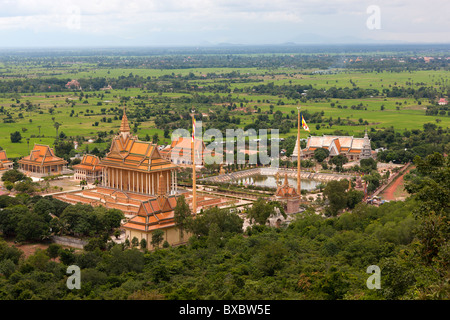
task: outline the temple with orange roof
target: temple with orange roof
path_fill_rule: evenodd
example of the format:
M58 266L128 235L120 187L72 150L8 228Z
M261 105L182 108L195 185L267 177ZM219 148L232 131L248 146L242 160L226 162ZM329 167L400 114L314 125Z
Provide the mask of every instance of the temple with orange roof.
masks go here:
M5 150L0 150L0 172L12 169L13 165L13 162L8 159L7 155Z
M176 165L172 164L169 160L163 159L156 145L146 141L140 141L137 137L130 134L130 128L126 114L124 109L119 135L113 138L109 153L100 161L100 165L103 166L103 186L124 191L155 195L159 186L159 177L162 173L164 179L167 193L175 194L177 189L176 172Z
M35 144L33 149L30 153L30 155L24 157L18 161L19 165L19 169L26 174L31 176L40 177L48 175L58 175L62 174L67 165L67 161L63 159L56 156L52 148L46 145Z
M131 240L135 238L141 242L143 238L148 245L149 250L154 248L151 243L152 239L152 233L157 230L162 230L164 233L164 240L173 245L184 243L188 236L184 237L182 236L176 226L174 218L174 212L177 202L177 195L168 195L166 192L165 179L162 173L159 174L159 188L156 197L153 197L141 202L136 215L127 221L123 226L125 233L127 239Z
M366 129L364 138L356 138L352 136L334 136L330 135L316 136L311 136L307 138L306 148L301 150L302 154L302 160L310 159L314 158L314 152L316 149L323 148L328 150L330 159L340 154L344 155L350 161L356 161L369 158L374 156L374 152L372 151L369 137ZM291 156L293 161L297 160L297 143Z
M192 137L178 137L177 139L173 140L171 144L165 148L161 150L161 155L166 159L171 161L172 163L180 165L192 165ZM204 166L205 156L212 155L211 150L205 148L205 144L202 140L198 139L194 139L194 152L196 168Z
M79 164L73 166L74 172L75 170L74 177L75 180L83 181L83 180L89 183L93 183L96 181L100 182L102 181L104 166L100 165L100 159L96 156L88 154L83 156L83 158Z
M102 183L93 189L75 190L55 195L57 199L73 204L82 203L94 206L104 206L110 209L117 209L123 211L127 220L122 226L125 231L125 237L131 242L135 237L140 243L144 238L151 250L152 233L156 230L163 230L165 239L171 245L178 245L186 242L188 238L181 235L174 218L174 213L177 198L183 193L190 208L197 213L199 209L204 209L214 206L229 206L234 204L235 199L225 199L212 195L205 195L197 198L198 206L194 208L193 201L193 193L186 191L178 190L177 185L176 171L178 167L169 160L162 157L156 145L149 142L139 141L137 137L130 134L130 129L126 113L124 108L119 134L113 138L109 153L97 163L87 155L83 159L82 164L91 163L102 168Z

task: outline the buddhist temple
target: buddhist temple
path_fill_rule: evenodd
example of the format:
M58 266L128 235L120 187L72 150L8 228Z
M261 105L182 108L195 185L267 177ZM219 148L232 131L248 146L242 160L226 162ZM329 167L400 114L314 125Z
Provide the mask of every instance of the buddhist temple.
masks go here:
M84 175L101 174L102 183L95 188L82 190L77 190L64 193L54 196L58 199L72 204L81 203L89 204L93 206L104 206L110 209L118 209L124 212L125 216L128 220L123 226L126 237L130 242L136 237L139 241L145 239L151 249L152 232L160 229L164 231L164 241L168 241L170 245L177 245L188 239L182 239L174 220L174 211L176 204L176 199L179 195L176 176L177 165L172 164L168 159L163 159L156 145L149 142L141 141L135 136L131 135L127 116L124 110L119 134L113 138L110 149L106 156L98 161L95 157L86 154L81 163L74 167L80 179ZM189 196L186 200L189 204Z
M171 145L168 146L161 151L162 156L166 159L171 161L172 163L180 165L192 165L192 141L191 137L180 137L177 139L172 141ZM211 152L205 148L205 144L202 140L198 139L194 139L194 147L195 163L196 167L202 167L204 164L205 156Z
M299 212L300 196L297 192L293 187L289 186L287 174L285 175L284 183L278 187L274 197L274 200L281 202L284 206L286 214L296 213Z
M152 238L152 233L156 230L162 230L164 233L164 240L168 241L171 245L175 245L183 243L187 238L181 237L179 230L175 227L174 212L177 202L176 195L167 195L166 192L164 175L160 173L159 178L159 188L157 196L141 202L137 214L126 223L123 226L126 232L126 238L131 241L133 238L137 238L140 242L143 238L147 242L149 250L154 248L151 244Z
M12 169L13 166L13 162L8 159L7 155L5 150L0 150L0 172L5 171Z
M58 175L62 174L67 164L65 160L56 156L52 148L46 145L35 144L33 149L28 156L23 157L22 159L18 161L19 165L19 170L30 176L40 177L48 175Z
M165 240L171 245L178 245L186 242L189 236L185 232L183 238L174 220L174 213L177 198L182 194L190 208L197 212L212 207L230 207L240 200L221 197L215 195L205 194L197 197L194 205L193 193L185 190L178 190L176 175L177 166L169 160L162 157L156 145L149 142L139 141L136 136L131 135L127 116L124 110L119 134L113 138L110 149L106 156L98 161L92 155L85 155L81 163L74 167L77 172L76 174L80 179L101 167L102 179L102 184L90 189L74 190L54 195L55 198L72 204L81 203L97 206L104 206L110 209L117 209L123 211L127 220L122 226L125 231L125 236L130 242L136 237L140 243L144 238L151 250L152 233L156 230L163 230Z
M159 186L159 175L163 175L167 193L174 194L177 188L176 175L176 165L172 164L169 160L163 159L156 145L145 141L139 141L137 137L130 134L130 128L126 114L124 109L119 135L113 138L109 153L100 161L100 165L103 166L103 186L124 191L155 195Z
M85 181L89 183L94 183L95 181L102 182L102 176L104 167L100 163L100 159L96 156L88 154L83 156L81 163L73 166L74 171L75 171L74 175L74 179L80 181Z
M301 150L302 160L314 158L314 152L316 149L323 148L328 150L330 159L340 154L344 155L350 161L356 161L369 158L374 156L371 147L370 140L367 134L367 129L364 138L356 138L352 136L333 136L329 135L319 136L311 136L307 138L306 148ZM297 150L298 146L296 143L292 156L293 161L297 161Z

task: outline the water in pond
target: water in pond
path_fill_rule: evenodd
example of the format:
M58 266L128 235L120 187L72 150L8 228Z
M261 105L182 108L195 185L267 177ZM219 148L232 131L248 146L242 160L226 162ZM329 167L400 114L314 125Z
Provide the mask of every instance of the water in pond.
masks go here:
M275 176L265 175L254 175L249 177L234 179L233 183L245 185L252 185L262 187L266 187L277 188L277 181ZM302 189L307 190L313 190L322 182L313 180L302 179L301 184ZM296 188L297 186L297 178L288 178L289 185ZM284 175L282 178L280 175L280 183L284 183Z

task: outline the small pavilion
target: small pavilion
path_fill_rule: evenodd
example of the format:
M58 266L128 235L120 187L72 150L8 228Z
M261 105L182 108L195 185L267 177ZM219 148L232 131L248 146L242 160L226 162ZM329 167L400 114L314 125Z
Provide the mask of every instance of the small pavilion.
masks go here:
M85 181L89 183L93 183L96 181L101 182L102 180L104 167L100 164L100 160L97 156L88 154L83 156L81 163L73 166L74 171L75 169L74 179L80 181Z
M56 156L52 148L46 145L35 144L33 149L30 153L30 155L24 157L18 161L19 165L19 169L26 174L30 176L40 177L48 175L57 175L62 174L67 164L65 160Z

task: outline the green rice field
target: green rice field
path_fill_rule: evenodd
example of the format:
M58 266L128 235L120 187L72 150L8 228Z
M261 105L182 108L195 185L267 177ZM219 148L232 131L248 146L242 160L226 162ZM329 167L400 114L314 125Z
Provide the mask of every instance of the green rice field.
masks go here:
M245 99L244 107L260 108L263 113L269 111L271 105L275 106L273 111L280 110L283 114L296 115L298 105L311 113L324 111L325 117L347 119L357 122L360 118L368 122L368 128L379 129L393 127L399 130L421 129L424 123L434 122L445 128L450 125L450 116L446 115L426 116L425 111L430 102L424 99L420 103L412 98L391 98L380 96L358 99L309 100L305 103L279 96L255 93L245 89L257 85L271 83L275 85L307 85L326 90L331 87L343 88L352 86L352 82L361 88L382 90L394 86L412 87L431 86L438 89L449 84L449 72L442 70L399 72L364 72L348 69L331 74L318 74L287 68L274 69L246 68L142 69L117 68L113 69L101 68L90 64L74 65L50 70L44 67L22 66L13 67L2 64L0 68L0 81L10 81L24 76L28 78L53 77L64 79L75 79L104 77L108 79L132 74L144 77L159 77L163 75L174 75L185 76L192 73L198 77L209 73L224 74L237 70L241 75L248 74L251 79L244 83L230 79L196 79L189 81L191 85L204 86L225 83L229 85L231 93L204 92L195 93L201 95L218 95L234 99ZM146 101L155 109L161 106L151 104L152 97L175 99L194 94L179 92L150 92L142 88L133 88L119 90L113 89L109 91L84 91L90 98L80 100L74 92L37 93L29 94L21 93L0 95L0 106L7 112L0 115L0 120L4 119L6 113L15 123L0 123L0 146L6 150L10 158L22 157L28 153L35 143L53 145L56 135L55 123L59 123L58 133L62 132L69 137L82 136L86 139L95 139L100 131L117 132L120 125L120 119L114 119L118 112L109 109L122 108L121 97L131 97L126 106L129 111L135 108L135 102L141 101L136 96L146 97ZM364 125L346 126L333 125L330 129L326 124L317 130L315 125L310 125L311 135L321 135L340 130L356 136L362 136L365 129ZM153 117L140 124L136 133L140 137L158 135L160 143L170 143L169 139L163 137L163 130L156 128ZM240 127L255 121L255 116L242 111L230 111L230 116L240 117ZM193 107L198 111L207 113L215 110L219 106L211 105L198 105ZM18 130L22 136L21 143L11 143L10 134ZM170 104L170 110L177 112L187 109L186 105L178 105L175 101ZM352 105L362 104L365 109L359 110L350 109ZM290 131L279 136L284 137L296 134L296 129ZM89 148L96 146L104 149L108 144L92 144ZM30 110L24 107L27 103L35 106ZM103 118L111 118L110 122L102 122ZM233 93L236 88L246 92ZM338 104L344 108L336 108ZM305 137L309 134L303 131Z

